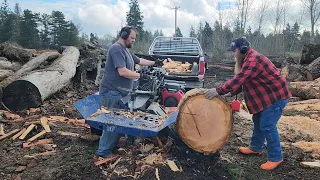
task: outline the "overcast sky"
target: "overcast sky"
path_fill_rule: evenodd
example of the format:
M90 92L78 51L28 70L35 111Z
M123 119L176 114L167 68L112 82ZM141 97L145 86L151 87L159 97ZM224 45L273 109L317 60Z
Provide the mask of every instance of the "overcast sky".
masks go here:
M144 17L144 23L145 29L153 32L157 29L162 29L165 35L169 36L173 34L174 30L174 23L175 19L173 7L179 7L178 12L178 18L177 23L185 37L189 35L191 25L198 26L199 22L207 21L212 27L215 21L218 20L218 12L217 8L219 3L223 10L223 24L229 24L234 23L235 17L237 17L237 6L234 5L239 0L139 0L140 9ZM129 9L129 0L9 0L10 8L13 9L15 3L19 3L22 9L28 9L34 12L46 13L49 14L54 10L62 11L65 15L67 20L71 20L81 26L82 31L88 34L92 32L102 36L108 34L115 36L117 31L126 23L126 13ZM263 1L270 1L269 5L269 9L266 15L266 20L264 21L263 32L270 32L276 19L272 16L276 13L275 0L248 0L252 2L250 6L250 15L248 18L248 23L254 31L258 27L257 18L257 14L260 10L260 4ZM302 6L300 0L281 0L282 3L285 3L286 11L286 19L282 18L281 22L285 21L292 24L296 21L306 28L309 26L309 19L303 19Z

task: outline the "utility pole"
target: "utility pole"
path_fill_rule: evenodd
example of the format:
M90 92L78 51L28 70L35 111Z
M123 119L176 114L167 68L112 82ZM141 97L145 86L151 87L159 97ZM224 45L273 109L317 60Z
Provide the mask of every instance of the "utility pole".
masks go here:
M174 35L176 36L177 30L177 10L181 7L173 7L175 8L171 8L175 10L175 31Z

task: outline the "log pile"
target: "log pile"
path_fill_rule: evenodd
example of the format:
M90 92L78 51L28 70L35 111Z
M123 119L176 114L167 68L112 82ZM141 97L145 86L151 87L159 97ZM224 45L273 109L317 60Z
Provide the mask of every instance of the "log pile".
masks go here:
M41 105L43 101L51 95L67 85L74 76L75 76L77 63L79 58L79 50L74 47L66 47L62 54L55 50L36 50L24 49L6 42L1 44L0 45L0 55L4 57L0 57L0 97L5 107L13 111L20 111Z
M320 44L307 44L303 45L301 52L301 58L299 60L299 64L309 64L313 62L313 61L319 57L320 57Z

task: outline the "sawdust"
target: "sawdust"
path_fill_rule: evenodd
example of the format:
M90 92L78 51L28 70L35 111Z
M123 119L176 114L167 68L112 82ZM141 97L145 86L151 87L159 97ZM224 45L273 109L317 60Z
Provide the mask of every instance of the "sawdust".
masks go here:
M292 145L301 149L306 152L312 152L312 156L315 158L320 158L320 142L310 142L300 141L298 142L292 144Z
M309 117L301 116L282 116L278 124L278 127L281 135L285 136L287 139L292 140L296 139L297 136L301 136L301 135L312 138L313 141L320 141L320 135L319 131L320 127L320 122Z

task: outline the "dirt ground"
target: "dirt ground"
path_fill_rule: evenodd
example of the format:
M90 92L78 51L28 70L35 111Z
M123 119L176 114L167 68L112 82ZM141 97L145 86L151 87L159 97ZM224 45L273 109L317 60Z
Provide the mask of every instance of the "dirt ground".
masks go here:
M284 163L278 168L270 172L260 170L259 166L267 160L266 150L262 156L244 156L238 152L239 146L247 146L252 132L252 126L251 115L243 111L234 114L234 124L231 136L226 144L218 153L210 155L201 155L190 150L178 141L174 141L170 148L161 149L152 139L143 139L145 149L139 146L125 147L122 138L118 145L120 149L116 150L120 155L121 159L108 165L95 166L93 158L98 146L98 138L91 136L90 129L77 125L59 121L50 124L51 132L44 135L39 139L53 138L53 145L49 147L37 146L29 148L21 148L25 141L7 139L0 141L0 179L8 180L13 179L96 179L182 179L288 179L317 179L320 175L319 169L306 168L298 164L303 161L314 161L319 160L317 144L320 140L318 131L320 126L320 112L319 101L303 103L306 108L300 109L302 105L297 102L288 104L278 125L283 147ZM73 105L74 102L98 91L92 80L80 85L76 83L70 85L54 95L41 106L33 118L29 118L27 121L38 120L40 116L63 116L71 119L82 118ZM217 79L208 79L205 83L206 88L216 87L230 79L233 73L232 68L222 65L216 65L209 68L208 75L217 75ZM48 151L50 148L56 151L55 155L28 159L23 156ZM15 129L20 129L24 126L24 122L10 124L4 123L5 132ZM180 171L173 172L167 164L167 160L173 160ZM79 134L79 136L68 136L60 135L57 131L65 131ZM27 137L31 137L41 131L40 125ZM20 112L21 117L29 117L34 114L28 115L24 112ZM164 144L167 139L162 139ZM228 98L229 102L233 98Z

